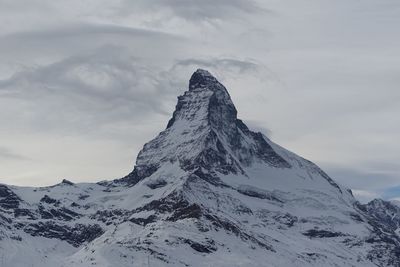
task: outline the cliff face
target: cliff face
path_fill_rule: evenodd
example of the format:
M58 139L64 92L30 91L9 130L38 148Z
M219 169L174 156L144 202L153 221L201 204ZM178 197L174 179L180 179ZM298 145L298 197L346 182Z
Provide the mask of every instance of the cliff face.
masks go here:
M112 181L93 184L76 184L66 181L52 187L32 188L0 185L0 266L237 266L400 266L400 242L398 232L400 209L392 203L378 200L363 206L356 201L349 190L336 183L316 165L275 144L261 133L252 132L237 116L237 112L226 88L206 70L197 70L190 79L189 90L179 97L176 109L165 130L145 145L139 154L133 171L125 177Z

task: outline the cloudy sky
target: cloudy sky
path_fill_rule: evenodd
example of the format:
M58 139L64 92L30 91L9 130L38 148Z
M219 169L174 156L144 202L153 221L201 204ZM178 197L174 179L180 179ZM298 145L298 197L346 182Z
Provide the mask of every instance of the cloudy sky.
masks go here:
M117 1L93 0L0 0L0 182L19 185L52 185L64 178L74 181L95 181L120 177L131 171L136 155L144 143L164 129L176 103L176 96L185 91L191 73L199 67L208 69L227 86L242 118L254 129L267 133L274 141L317 163L339 182L353 189L357 196L364 201L374 197L400 198L400 80L400 2L396 0L201 0L121 0Z

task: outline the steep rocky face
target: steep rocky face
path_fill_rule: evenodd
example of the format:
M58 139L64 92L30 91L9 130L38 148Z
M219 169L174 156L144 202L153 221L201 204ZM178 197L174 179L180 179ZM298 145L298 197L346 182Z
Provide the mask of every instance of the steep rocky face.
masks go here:
M359 206L372 217L374 221L378 221L384 224L385 231L390 231L394 232L400 229L400 207L390 202L379 199L375 199L367 204Z
M138 156L135 168L126 180L131 184L135 184L142 179L149 176L164 164L177 162L182 169L195 171L200 168L225 174L230 173L240 173L245 174L244 167L248 167L257 162L264 162L276 168L291 168L290 164L274 151L262 134L250 131L244 123L237 118L237 111L226 88L214 77L207 71L198 69L192 76L189 83L189 90L179 97L176 109L165 131L161 132L158 137L146 144Z
M0 185L0 207L7 210L11 209L15 209L18 208L21 200L20 199L15 193L6 186L4 185Z
M139 154L133 171L124 178L92 184L86 183L76 184L66 180L54 186L41 188L31 188L0 185L0 265L5 267L36 266L175 266L365 266L400 266L400 208L380 199L362 206L356 201L349 190L338 184L316 165L279 146L260 133L253 132L240 120L227 90L218 80L205 70L197 70L190 79L188 91L178 98L176 109L165 130L145 145Z

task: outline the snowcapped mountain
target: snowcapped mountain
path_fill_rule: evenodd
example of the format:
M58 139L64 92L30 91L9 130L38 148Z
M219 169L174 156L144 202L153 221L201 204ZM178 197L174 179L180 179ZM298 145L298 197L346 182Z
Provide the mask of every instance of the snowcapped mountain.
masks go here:
M400 208L395 204L377 199L363 206L355 200L350 190L338 184L314 164L279 146L260 133L251 131L237 116L237 112L226 88L206 70L197 70L190 79L189 90L179 97L175 111L165 130L145 145L139 154L133 172L120 179L93 184L85 183L75 184L66 180L54 186L37 188L0 185L0 267L35 266L254 266L400 266Z

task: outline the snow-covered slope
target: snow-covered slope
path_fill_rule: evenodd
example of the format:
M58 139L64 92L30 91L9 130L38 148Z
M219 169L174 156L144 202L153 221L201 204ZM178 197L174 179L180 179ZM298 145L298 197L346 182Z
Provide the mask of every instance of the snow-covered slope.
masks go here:
M400 209L392 203L376 200L366 205L359 204L348 190L334 181L316 165L279 146L260 133L253 132L240 120L226 88L205 70L197 70L190 79L189 90L179 97L175 111L165 130L144 146L131 173L121 179L93 184L76 184L66 181L51 187L34 188L0 185L0 266L221 266L400 266L400 240L398 236Z

